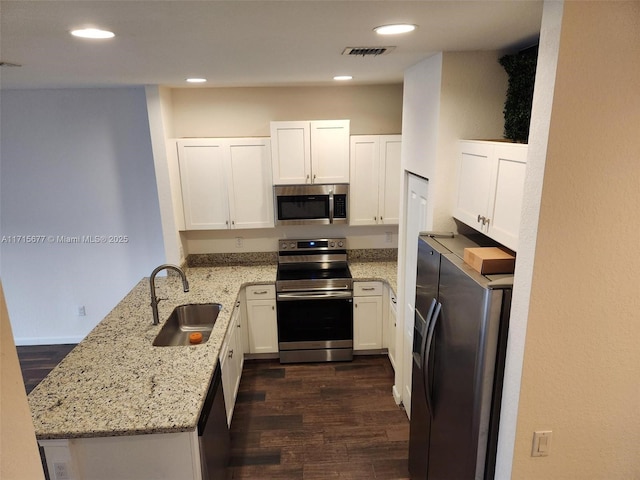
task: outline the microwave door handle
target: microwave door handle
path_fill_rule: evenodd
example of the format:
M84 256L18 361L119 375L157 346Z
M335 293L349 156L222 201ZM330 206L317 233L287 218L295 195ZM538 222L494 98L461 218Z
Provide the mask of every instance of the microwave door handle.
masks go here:
M334 197L333 190L331 190L329 194L329 223L333 225L334 215Z
M427 407L429 411L429 415L432 417L434 416L432 400L432 395L430 378L429 373L429 358L431 354L435 332L435 328L441 312L442 303L438 303L435 309L427 337L427 347L425 353L425 369L423 373L424 377L425 392Z

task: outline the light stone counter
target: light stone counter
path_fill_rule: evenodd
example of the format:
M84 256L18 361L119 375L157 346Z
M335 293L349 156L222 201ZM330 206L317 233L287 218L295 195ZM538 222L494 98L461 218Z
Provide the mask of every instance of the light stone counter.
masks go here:
M191 291L183 294L181 280L176 276L155 279L158 298L169 298L159 303L160 325L153 326L148 278L143 278L105 318L28 396L37 439L60 439L193 431L196 426L210 379L218 360L219 353L240 288L247 284L274 283L276 274L276 265L226 266L189 268L185 270ZM181 304L215 302L224 305L208 342L196 346L174 347L153 347L152 342L174 307ZM386 280L396 293L396 262L353 262L350 267L354 280Z
M390 285L394 293L397 293L397 262L349 262L349 267L354 281L372 281L379 280L384 281Z

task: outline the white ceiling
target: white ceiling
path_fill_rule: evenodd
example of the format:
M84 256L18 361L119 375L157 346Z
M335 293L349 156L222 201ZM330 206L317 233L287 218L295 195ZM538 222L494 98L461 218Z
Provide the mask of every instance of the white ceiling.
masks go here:
M317 0L256 1L234 0L69 0L0 0L0 61L18 63L22 67L0 67L0 87L5 88L53 88L119 86L154 84L185 87L185 78L195 76L208 78L207 86L275 86L332 84L334 74L352 74L357 85L401 82L405 69L437 51L516 49L536 44L541 22L542 2L522 0L489 1ZM69 34L69 30L88 26L101 27L115 32L116 38L104 41L76 39ZM396 22L414 23L420 26L415 32L395 37L381 37L372 31L373 27ZM372 57L341 56L344 47L366 47L370 46L395 46L393 53Z

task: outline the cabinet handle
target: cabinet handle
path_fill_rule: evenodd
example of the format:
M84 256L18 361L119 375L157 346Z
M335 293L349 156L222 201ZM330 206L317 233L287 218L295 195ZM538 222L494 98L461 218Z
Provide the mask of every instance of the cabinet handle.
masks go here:
M256 291L255 290L254 295L260 295L267 294L268 292L267 290L264 290L260 291Z
M362 290L365 291L372 291L376 289L373 287L362 287Z
M225 224L228 226L229 225L229 221L227 221L229 220L225 221Z
M275 310L275 306L272 306L272 310Z
M308 173L306 176L306 181L308 182L310 178L310 176Z
M316 178L316 174L314 174L313 176L313 180L315 183Z
M396 304L397 303L397 299L396 298L392 298L392 303Z
M490 220L484 216L478 215L477 220L477 222L482 223L483 226L488 225Z
M233 350L232 348L229 352L228 356L229 358L233 358Z

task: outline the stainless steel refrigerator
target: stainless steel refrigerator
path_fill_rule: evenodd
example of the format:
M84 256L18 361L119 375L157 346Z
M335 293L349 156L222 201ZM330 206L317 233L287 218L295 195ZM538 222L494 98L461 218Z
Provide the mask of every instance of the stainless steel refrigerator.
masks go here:
M492 479L494 475L500 405L512 286L512 275L483 276L462 261L464 248L488 245L470 237L457 236L449 238L421 235L418 242L418 251L413 358L409 459L409 469L412 480L441 480Z

